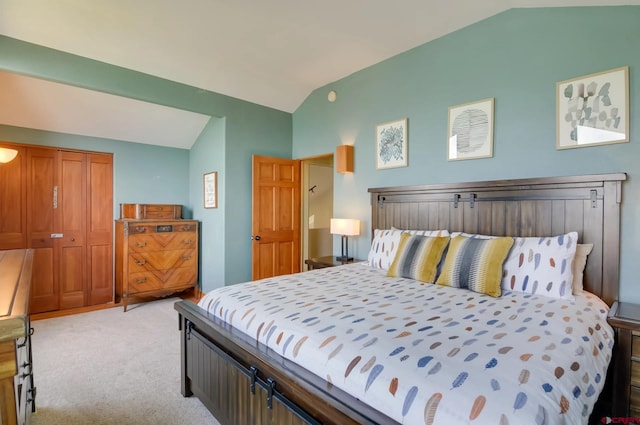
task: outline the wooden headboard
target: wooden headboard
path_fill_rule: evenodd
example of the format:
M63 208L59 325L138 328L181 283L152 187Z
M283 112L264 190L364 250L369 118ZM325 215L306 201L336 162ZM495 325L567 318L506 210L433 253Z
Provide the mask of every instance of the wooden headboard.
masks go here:
M379 188L370 188L372 208L372 229L387 229L393 227L404 229L443 229L498 236L553 236L577 230L580 243L593 243L594 247L588 259L584 277L584 288L597 295L610 305L618 298L619 284L620 216L621 184L626 178L626 173L491 181Z

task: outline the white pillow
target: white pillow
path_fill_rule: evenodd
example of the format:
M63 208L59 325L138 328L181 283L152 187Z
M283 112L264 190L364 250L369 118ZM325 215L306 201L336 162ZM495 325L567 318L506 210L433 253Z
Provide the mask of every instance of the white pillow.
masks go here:
M572 268L577 246L578 236L576 231L565 234L551 237L515 237L513 246L503 266L503 278L501 284L503 290L510 290L563 299L573 299L573 272Z
M578 244L577 247L572 268L573 272L573 281L572 286L574 295L583 294L583 275L587 260L587 257L591 252L593 248L593 244Z
M427 230L405 230L393 228L391 229L375 229L373 238L367 261L373 267L388 270L395 257L402 233L406 232L412 235L416 235L436 237L449 236L448 230L437 230L433 231Z

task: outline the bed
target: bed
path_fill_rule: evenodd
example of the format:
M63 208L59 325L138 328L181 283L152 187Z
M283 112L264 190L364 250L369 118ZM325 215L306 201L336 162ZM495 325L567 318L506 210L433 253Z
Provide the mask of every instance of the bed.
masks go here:
M527 282L528 293L504 286L500 297L449 286L429 284L404 277L387 278L387 269L371 266L371 261L226 287L207 295L198 306L186 300L176 303L181 333L182 395L196 395L223 424L297 423L391 423L586 423L590 415L594 422L609 411L608 386L613 333L606 323L607 309L618 297L618 277L621 187L625 174L609 174L370 189L372 229L447 229L451 243L445 247L438 267L441 276L448 274L447 256L461 248L453 240L494 246L494 242L475 241L475 235L492 235L495 239L542 240L563 245L592 245L582 280L585 292L575 296L563 286L557 299L540 293L552 285ZM390 371L392 363L412 365L402 376ZM300 313L290 313L280 307L301 302ZM561 359L555 354L567 346L573 358ZM342 325L326 324L334 309ZM310 287L322 288L320 293L307 292L304 281L311 281ZM269 319L253 319L258 310L265 310ZM235 297L245 304L235 308L228 302ZM405 313L390 305L393 301L408 308ZM343 312L345 304L355 305L357 311ZM299 365L304 357L313 360L306 368ZM309 328L317 328L321 334L300 333ZM399 399L396 405L388 406L388 399ZM504 376L496 374L500 368L509 372ZM431 389L426 381L440 381ZM364 310L374 315L365 319ZM303 327L284 329L290 324Z

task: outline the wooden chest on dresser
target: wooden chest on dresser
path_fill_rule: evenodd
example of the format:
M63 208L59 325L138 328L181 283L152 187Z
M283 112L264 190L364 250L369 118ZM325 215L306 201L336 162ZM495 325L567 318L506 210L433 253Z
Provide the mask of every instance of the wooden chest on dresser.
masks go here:
M0 251L0 316L0 425L21 425L30 423L30 415L35 409L35 389L33 379L33 372L31 348L31 331L29 313L29 297L33 260L33 250L29 249L12 250Z
M120 204L120 219L148 219L161 220L182 219L182 206L175 204Z
M198 222L193 220L141 220L121 219L116 221L116 294L121 300L125 311L133 298L161 297L196 287L198 278Z

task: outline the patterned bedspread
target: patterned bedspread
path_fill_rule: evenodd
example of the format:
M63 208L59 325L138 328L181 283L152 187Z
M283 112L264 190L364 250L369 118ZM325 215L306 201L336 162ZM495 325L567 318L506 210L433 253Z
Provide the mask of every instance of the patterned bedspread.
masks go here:
M594 295L586 293L568 301L508 291L498 299L465 290L428 284L402 278L389 278L380 270L358 263L230 286L209 292L198 304L249 335L401 423L408 424L585 424L603 386L613 347L613 332L606 321L607 305Z

